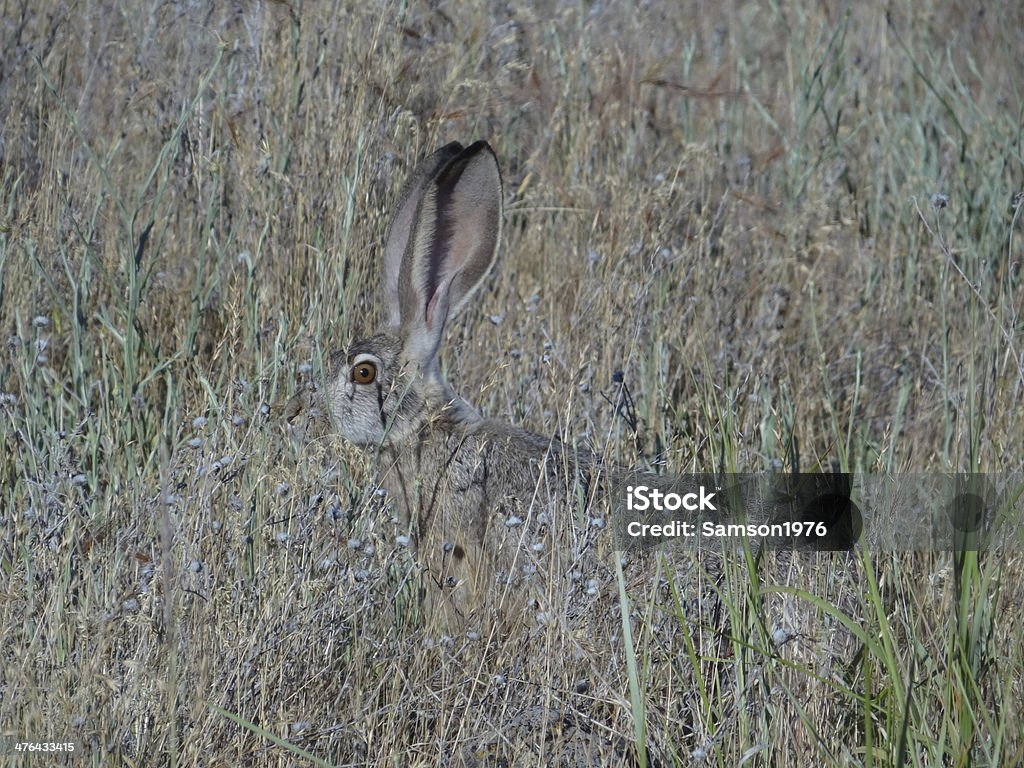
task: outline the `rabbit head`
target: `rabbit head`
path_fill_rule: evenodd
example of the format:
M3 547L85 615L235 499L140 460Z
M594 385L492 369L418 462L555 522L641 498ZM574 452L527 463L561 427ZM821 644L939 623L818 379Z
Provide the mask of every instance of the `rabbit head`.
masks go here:
M332 418L343 437L361 447L396 446L408 441L428 419L441 418L467 422L481 419L469 405L457 397L441 372L438 355L446 325L467 303L495 261L501 230L502 208L502 182L496 158L488 143L479 141L466 148L454 141L424 159L406 182L389 226L384 248L382 297L388 314L384 329L332 357L325 398Z

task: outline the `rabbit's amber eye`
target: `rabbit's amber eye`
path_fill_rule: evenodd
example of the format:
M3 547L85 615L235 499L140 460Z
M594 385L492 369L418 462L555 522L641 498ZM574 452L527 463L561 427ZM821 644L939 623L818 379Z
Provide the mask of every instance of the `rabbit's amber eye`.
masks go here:
M373 383L377 375L377 368L375 364L369 361L364 361L353 365L351 373L353 382L361 384L369 384Z

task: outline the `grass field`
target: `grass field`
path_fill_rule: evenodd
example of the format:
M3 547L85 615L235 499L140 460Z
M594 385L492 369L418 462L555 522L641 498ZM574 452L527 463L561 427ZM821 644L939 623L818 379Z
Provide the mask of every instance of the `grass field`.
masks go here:
M1016 766L1024 763L1024 570L1019 540L985 554L858 551L848 556L697 558L668 552L649 559L644 577L588 581L589 610L499 636L486 625L444 635L422 620L408 583L417 565L376 486L372 459L316 425L288 426L281 414L289 397L322 374L324 357L384 319L377 296L380 246L397 190L416 160L448 140L488 139L502 163L507 206L499 267L449 332L443 363L457 390L486 414L593 448L618 465L685 471L838 470L857 473L1024 472L1024 229L1024 4L893 0L889 3L514 2L4 2L0 22L0 639L0 734L14 741L77 742L76 756L6 755L17 765L235 766L244 765ZM623 385L635 403L632 420L616 412Z

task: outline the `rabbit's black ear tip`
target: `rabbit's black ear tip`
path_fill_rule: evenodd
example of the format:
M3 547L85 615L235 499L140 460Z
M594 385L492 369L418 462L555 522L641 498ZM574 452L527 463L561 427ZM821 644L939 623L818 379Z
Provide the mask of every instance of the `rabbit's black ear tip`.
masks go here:
M452 141L439 148L432 156L437 157L450 158L458 156L465 152L465 148L459 141Z
M494 156L494 151L486 140L477 140L464 150L464 153L467 157L472 156L484 151Z

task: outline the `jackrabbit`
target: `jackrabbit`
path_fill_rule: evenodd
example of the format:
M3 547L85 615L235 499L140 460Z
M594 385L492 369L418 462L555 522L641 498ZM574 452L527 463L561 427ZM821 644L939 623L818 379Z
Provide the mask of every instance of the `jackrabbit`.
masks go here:
M466 148L453 141L427 157L416 168L402 190L387 233L383 256L383 295L388 321L377 333L332 356L322 399L342 436L360 447L377 451L381 483L413 537L419 562L428 574L429 605L443 612L442 621L467 620L485 608L507 614L526 608L540 586L559 591L560 579L540 579L534 574L566 573L567 559L587 550L586 536L569 536L576 544L566 546L564 532L553 547L552 536L573 527L569 515L584 508L582 503L598 466L593 457L503 422L484 418L443 378L438 357L446 325L468 302L495 263L502 225L502 181L495 155L487 142L479 141ZM549 596L558 601L566 594L564 589Z

